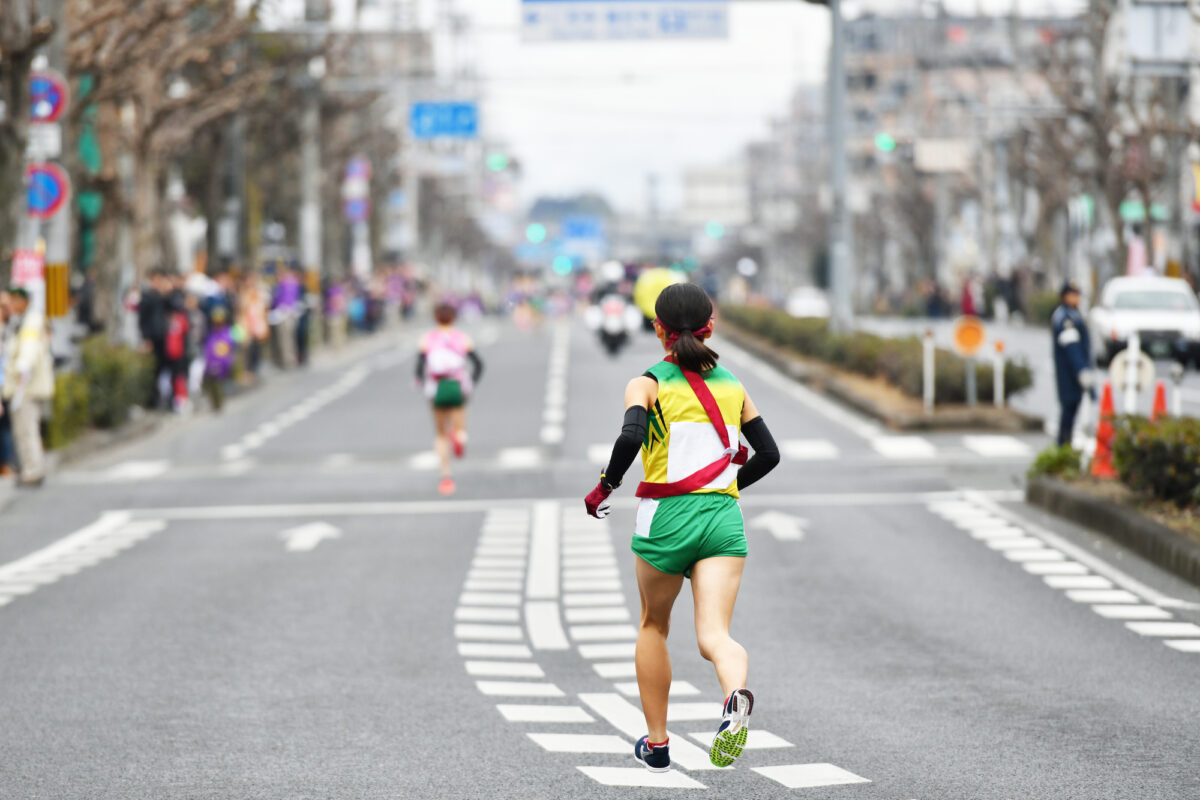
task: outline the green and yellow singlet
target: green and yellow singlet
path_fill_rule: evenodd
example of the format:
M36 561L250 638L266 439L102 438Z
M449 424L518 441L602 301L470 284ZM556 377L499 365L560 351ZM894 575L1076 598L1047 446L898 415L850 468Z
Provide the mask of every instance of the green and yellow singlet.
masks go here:
M649 411L647 437L642 448L642 459L646 482L669 483L685 479L721 458L724 448L712 423L678 365L664 360L650 368L645 374L654 377L658 384L658 396L654 407ZM717 366L703 377L717 403L733 444L737 445L745 395L743 387L733 374L722 366ZM738 467L731 464L719 477L694 493L722 493L738 498L737 479Z

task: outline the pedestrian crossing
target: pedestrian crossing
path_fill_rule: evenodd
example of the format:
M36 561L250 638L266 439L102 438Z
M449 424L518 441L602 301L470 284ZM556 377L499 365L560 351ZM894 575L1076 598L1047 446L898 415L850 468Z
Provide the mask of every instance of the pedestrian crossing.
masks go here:
M845 769L828 763L769 763L796 746L771 731L752 727L743 770L721 770L710 762L707 750L720 715L720 699L701 702L702 690L686 680L673 681L669 695L668 720L673 770L654 774L640 766L630 766L633 742L645 733L633 658L637 632L624 593L608 521L593 520L554 501L539 501L524 509L494 509L488 512L452 623L464 671L482 695L495 700L496 712L548 756L574 757L577 771L601 786L704 790L710 781L731 780L744 784L740 793L750 797L763 791L745 783L763 779L780 788L797 789L871 782ZM588 680L591 686L575 695L565 690L538 657L543 650L574 650L582 662L572 681Z

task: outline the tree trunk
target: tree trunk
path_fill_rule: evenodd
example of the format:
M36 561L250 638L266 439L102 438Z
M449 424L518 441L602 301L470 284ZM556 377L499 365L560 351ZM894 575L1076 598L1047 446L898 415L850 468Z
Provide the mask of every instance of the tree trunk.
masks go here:
M156 154L145 152L136 167L134 207L132 212L134 261L135 271L134 282L140 284L151 270L162 263L159 232L159 176L162 163Z
M6 110L6 120L0 127L0 278L5 286L10 278L11 252L26 243L19 241L26 215L26 204L24 174L25 166L24 153L27 139L30 109L30 52L11 53L4 78L9 106Z

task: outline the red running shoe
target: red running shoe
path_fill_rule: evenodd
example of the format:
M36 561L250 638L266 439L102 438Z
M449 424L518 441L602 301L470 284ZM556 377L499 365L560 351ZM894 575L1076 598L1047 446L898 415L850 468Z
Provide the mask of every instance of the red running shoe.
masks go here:
M438 492L443 495L452 495L456 490L456 486L454 480L451 478L443 478L438 485Z
M455 433L450 436L450 443L455 457L459 458L463 458L465 454L466 438L465 433Z

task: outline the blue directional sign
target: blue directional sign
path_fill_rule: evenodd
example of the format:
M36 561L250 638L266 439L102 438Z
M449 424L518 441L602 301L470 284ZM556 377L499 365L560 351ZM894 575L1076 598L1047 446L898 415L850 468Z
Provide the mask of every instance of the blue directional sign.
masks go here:
M687 39L728 38L728 0L522 0L522 34L524 39L530 41Z
M478 137L478 105L472 102L423 102L413 104L410 113L410 128L414 138L423 140L443 138L472 139Z

